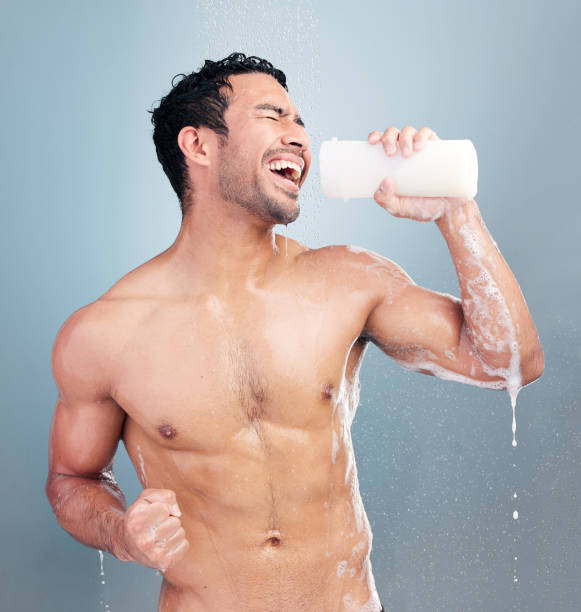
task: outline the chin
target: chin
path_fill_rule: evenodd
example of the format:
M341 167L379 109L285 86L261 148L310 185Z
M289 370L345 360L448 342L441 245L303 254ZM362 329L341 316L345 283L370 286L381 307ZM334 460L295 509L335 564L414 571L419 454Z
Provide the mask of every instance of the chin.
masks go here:
M289 225L287 224L294 222L298 218L300 211L298 206L291 210L287 209L281 210L281 209L269 211L272 219L274 220L276 224Z
M286 197L282 198L273 198L267 197L264 201L264 207L268 216L278 224L282 224L286 225L293 222L298 218L300 211L300 206L298 202L298 194L292 194L284 191ZM293 202L289 204L289 198Z

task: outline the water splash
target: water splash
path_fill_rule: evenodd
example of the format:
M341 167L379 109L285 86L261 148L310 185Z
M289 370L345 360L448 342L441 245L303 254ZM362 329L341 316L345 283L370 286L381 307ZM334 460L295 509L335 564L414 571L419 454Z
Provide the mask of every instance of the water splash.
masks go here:
M246 3L235 3L230 0L196 0L196 20L199 39L205 42L200 46L204 57L196 58L192 65L184 67L183 72L199 69L205 58L219 60L235 50L263 57L286 73L289 93L306 124L312 153L318 151L323 138L320 106L322 82L321 73L320 22L312 3L302 0L291 3L278 3L275 11L267 0L254 0L251 11ZM312 163L307 180L300 190L301 213L294 227L298 239L319 247L323 196L320 186L318 163Z

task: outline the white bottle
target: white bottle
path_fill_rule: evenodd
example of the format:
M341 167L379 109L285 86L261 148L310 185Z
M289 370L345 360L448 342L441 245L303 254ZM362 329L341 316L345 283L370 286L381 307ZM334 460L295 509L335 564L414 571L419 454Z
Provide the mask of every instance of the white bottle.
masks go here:
M399 150L394 156L387 156L381 143L371 145L365 141L340 141L335 138L330 141L323 141L320 151L320 171L322 188L325 196L331 198L371 198L384 178L390 176L394 181L396 194L406 196L438 197L436 196L474 198L477 192L478 166L476 151L470 140L445 140L427 141L422 150L414 152L410 157L404 158Z

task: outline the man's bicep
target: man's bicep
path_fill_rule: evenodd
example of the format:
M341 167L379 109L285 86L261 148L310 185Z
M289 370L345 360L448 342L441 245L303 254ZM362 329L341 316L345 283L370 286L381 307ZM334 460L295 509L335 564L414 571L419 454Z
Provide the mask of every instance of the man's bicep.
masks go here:
M418 351L442 352L454 349L458 343L462 321L462 311L458 300L452 296L428 290L409 282L394 298L388 291L384 298L380 300L368 317L364 332L389 355L404 357Z
M365 330L366 335L389 356L405 367L444 378L451 378L473 384L493 382L500 379L487 375L473 348L464 323L464 317L460 299L450 295L434 291L409 283L394 299L388 296L380 301L369 316Z
M110 373L107 367L107 347L104 339L102 322L92 316L90 310L81 309L70 318L59 331L53 348L52 359L53 374L59 392L54 413L49 445L50 472L93 477L109 468L116 450L123 426L125 413L110 396Z
M125 414L112 399L106 399L95 402L77 402L71 405L66 403L59 397L56 404L51 430L49 446L49 471L55 473L88 477L96 477L110 469L122 431Z

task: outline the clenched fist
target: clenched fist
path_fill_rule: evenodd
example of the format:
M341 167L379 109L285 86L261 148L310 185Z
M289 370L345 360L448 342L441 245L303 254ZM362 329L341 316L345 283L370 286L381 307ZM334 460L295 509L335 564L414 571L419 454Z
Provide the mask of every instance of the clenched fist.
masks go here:
M177 504L175 493L170 489L144 489L137 499L126 511L124 517L124 531L125 547L130 559L145 566L164 571L168 569L183 557L190 546L180 520L181 512Z

